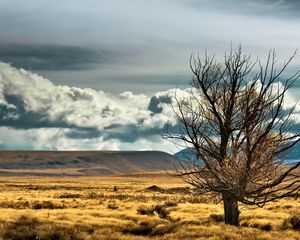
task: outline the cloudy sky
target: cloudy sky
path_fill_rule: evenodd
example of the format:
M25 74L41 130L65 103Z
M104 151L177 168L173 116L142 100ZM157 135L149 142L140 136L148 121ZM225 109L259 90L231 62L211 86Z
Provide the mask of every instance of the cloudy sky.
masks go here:
M296 0L250 0L246 1L230 0L63 0L0 0L0 149L138 149L156 149L171 152L176 151L171 144L163 142L159 134L165 125L176 126L170 106L175 87L183 96L192 76L189 71L188 60L192 52L203 53L205 49L221 59L230 45L237 46L241 43L245 52L251 53L253 57L264 59L268 51L272 48L276 49L279 59L285 59L300 47L300 2ZM300 57L297 56L288 71L295 71L300 64ZM291 92L296 99L300 89L300 83L297 82Z

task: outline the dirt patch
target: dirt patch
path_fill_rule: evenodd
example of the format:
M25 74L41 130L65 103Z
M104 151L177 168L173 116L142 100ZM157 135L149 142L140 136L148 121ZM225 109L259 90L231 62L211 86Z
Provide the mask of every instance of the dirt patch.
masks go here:
M146 188L145 191L152 192L167 193L168 193L167 190L163 189L163 188L156 186L158 185L153 185L151 186Z
M152 185L152 186L145 188L144 191L151 192L156 192L170 194L191 194L192 192L190 188L188 187L178 187L165 189L160 187L156 185Z

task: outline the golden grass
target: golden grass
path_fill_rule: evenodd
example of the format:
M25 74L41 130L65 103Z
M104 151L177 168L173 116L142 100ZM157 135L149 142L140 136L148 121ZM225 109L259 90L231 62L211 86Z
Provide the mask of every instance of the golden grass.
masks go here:
M122 239L126 240L145 239L243 239L300 239L300 231L294 230L286 220L295 215L300 217L300 198L291 198L268 204L264 209L245 206L241 206L241 227L227 226L217 221L219 215L223 214L222 204L215 204L206 196L197 197L192 193L185 192L188 186L179 179L171 177L165 174L155 173L151 174L139 174L127 176L107 177L62 177L58 178L38 177L0 177L0 206L1 210L0 221L0 239L45 239ZM162 191L154 191L144 190L153 185L160 187Z

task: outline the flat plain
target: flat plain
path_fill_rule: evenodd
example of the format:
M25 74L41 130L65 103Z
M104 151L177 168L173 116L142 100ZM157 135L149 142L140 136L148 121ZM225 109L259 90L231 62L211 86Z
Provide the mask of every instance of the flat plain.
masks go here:
M293 197L268 204L263 208L244 206L240 205L240 227L227 226L222 223L223 206L216 198L196 194L193 189L179 178L171 176L165 172L144 173L112 176L88 177L0 177L0 206L1 210L0 221L0 238L5 239L25 240L34 239L65 239L122 239L126 240L143 239L258 239L300 239L300 232L295 224L291 225L291 218L297 219L300 215L300 200L298 194Z

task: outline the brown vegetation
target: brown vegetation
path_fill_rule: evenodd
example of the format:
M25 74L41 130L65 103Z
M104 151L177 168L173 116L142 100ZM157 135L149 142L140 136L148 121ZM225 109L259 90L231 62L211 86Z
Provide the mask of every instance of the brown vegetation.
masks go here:
M190 194L183 191L172 192L168 190L176 188L183 189L189 186L179 179L171 177L165 174L154 173L128 176L75 178L37 178L13 177L0 178L0 206L1 210L0 223L0 239L6 240L11 239L20 240L39 239L43 240L112 239L130 240L151 239L176 239L209 239L213 240L222 239L256 240L285 239L300 239L299 223L300 215L300 199L296 197L290 198L267 204L265 209L249 207L242 205L240 215L241 227L233 227L225 225L221 221L223 217L223 209L221 204L215 202L207 196L194 196L193 189L189 188ZM154 185L166 191L144 191ZM115 192L113 186L118 186Z

